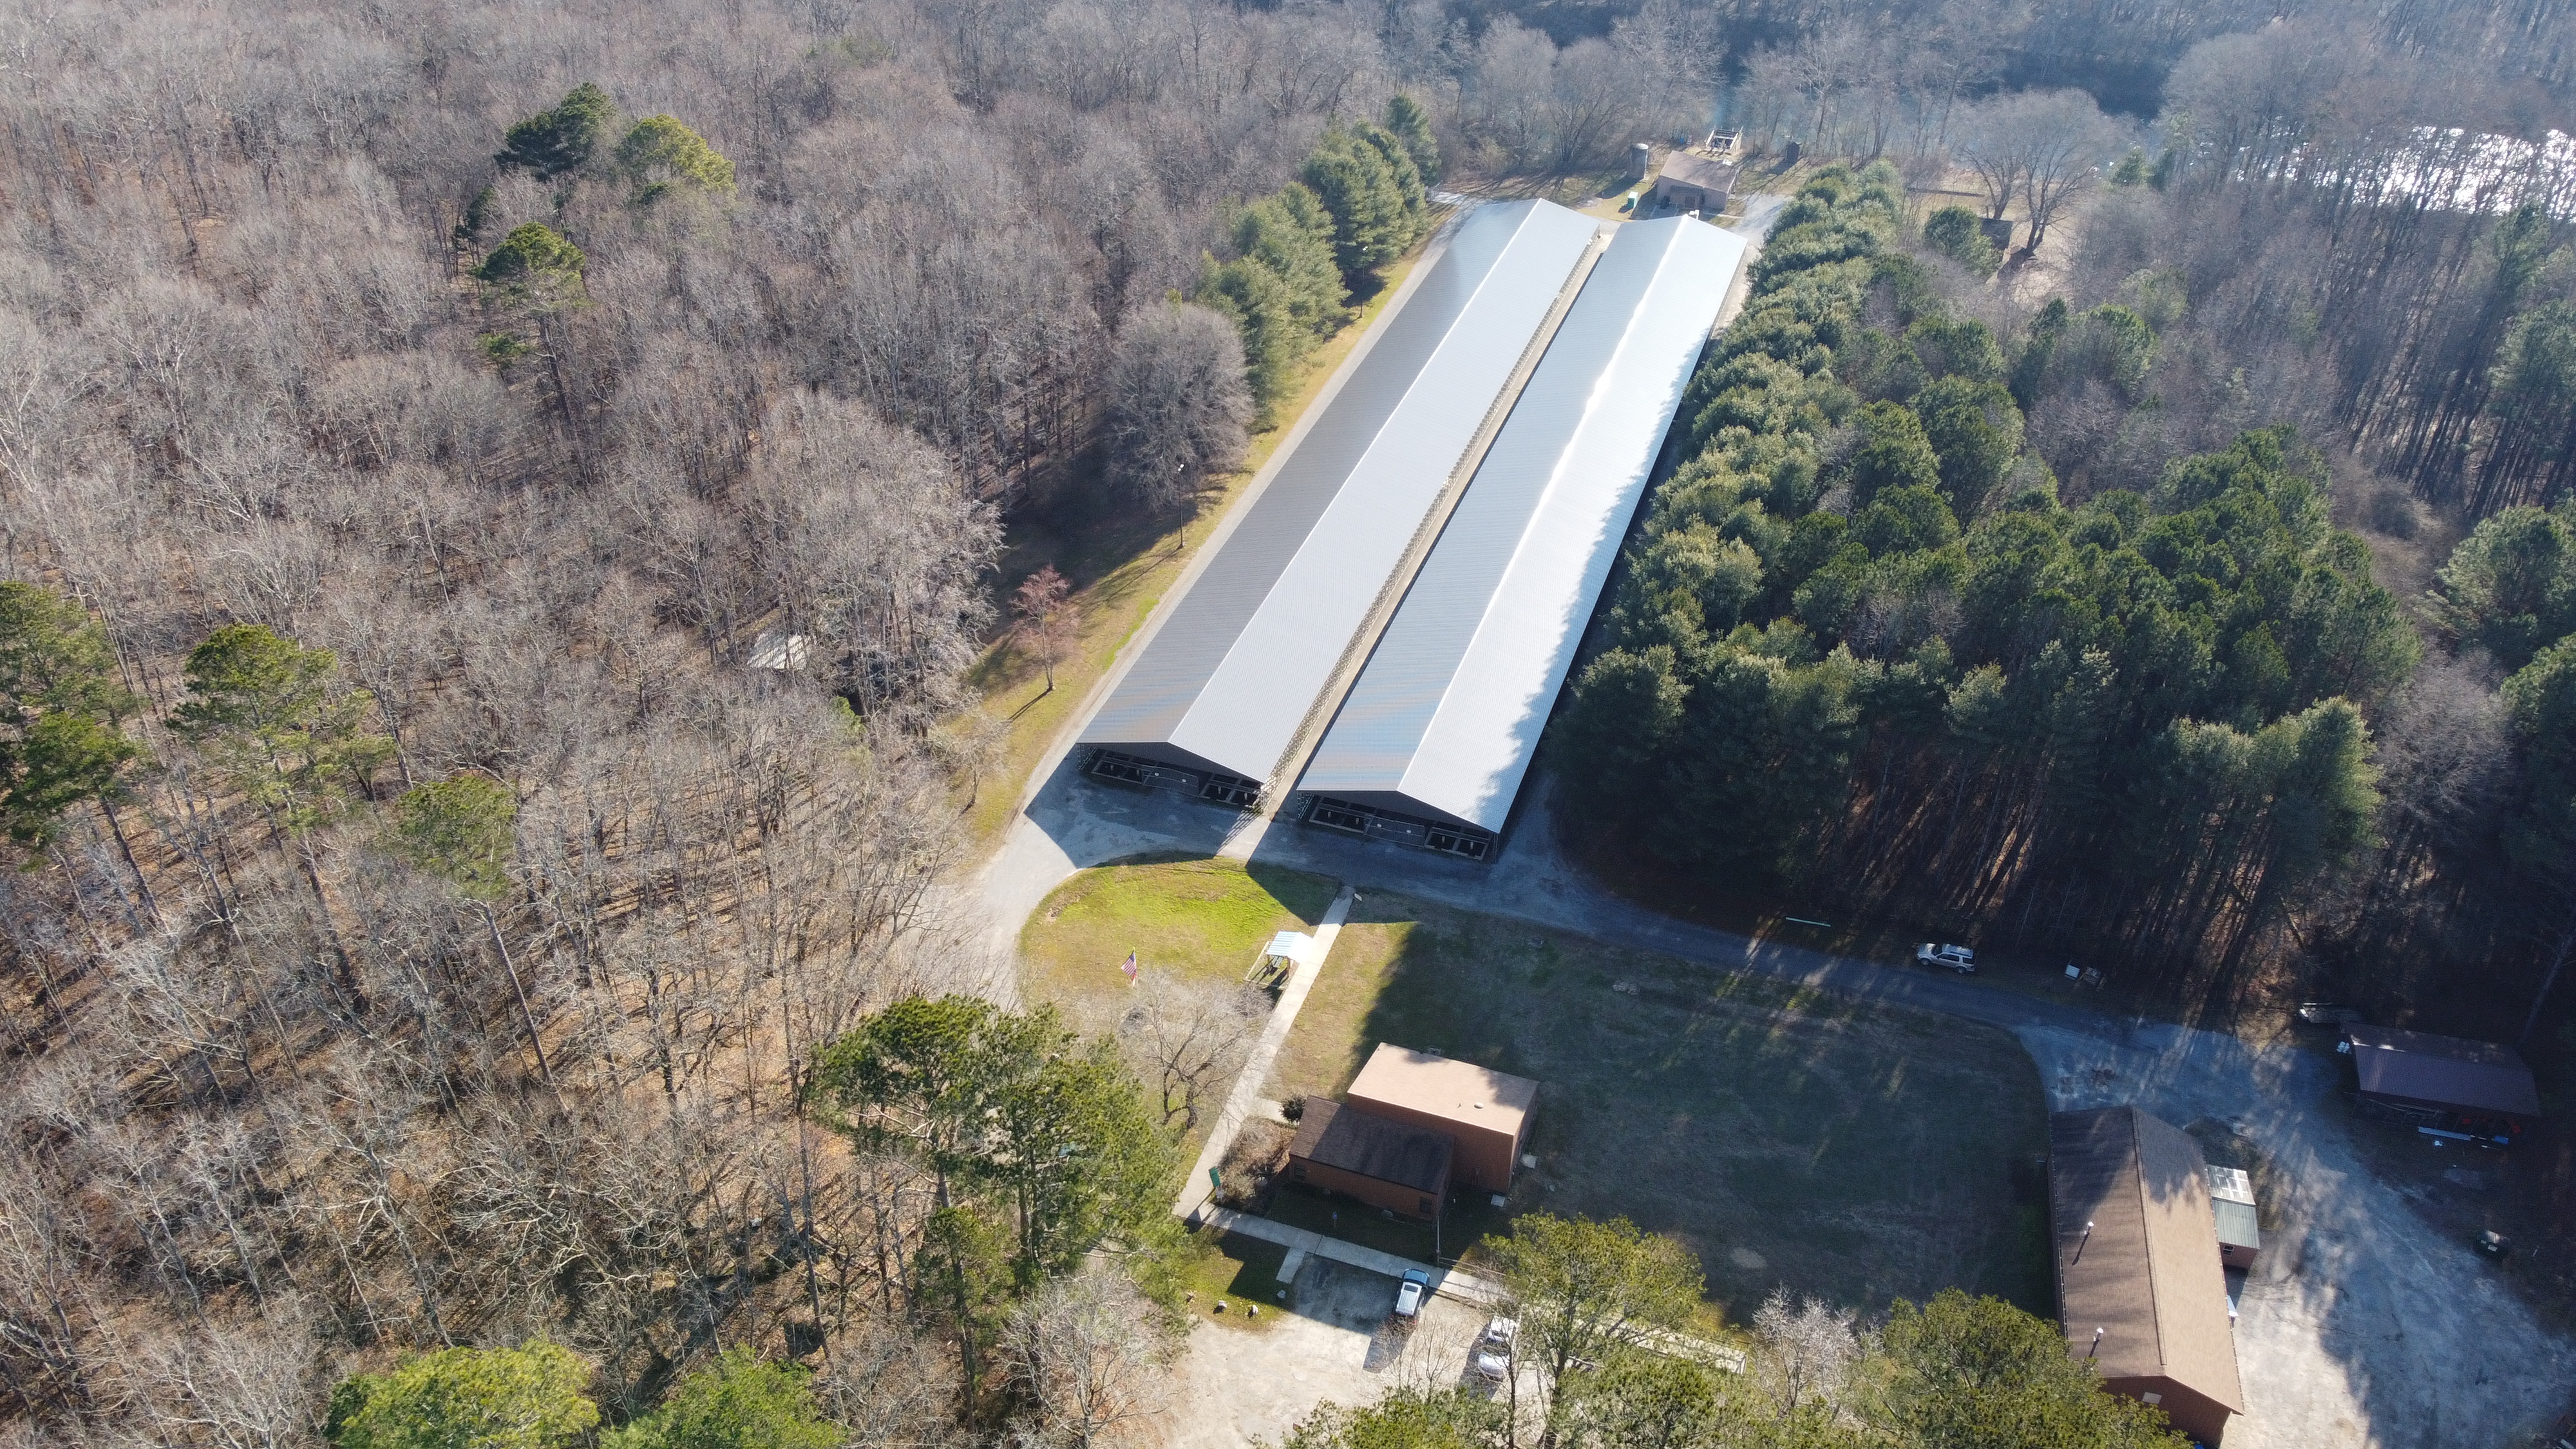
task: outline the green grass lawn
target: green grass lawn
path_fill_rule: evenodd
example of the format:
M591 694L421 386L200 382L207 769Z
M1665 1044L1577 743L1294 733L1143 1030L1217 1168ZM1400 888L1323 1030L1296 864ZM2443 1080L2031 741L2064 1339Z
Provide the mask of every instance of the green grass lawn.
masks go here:
M1091 1030L1116 1017L1129 986L1119 966L1132 950L1142 966L1190 979L1239 980L1254 962L1257 949L1278 930L1310 930L1329 905L1338 887L1325 877L1220 859L1149 857L1080 872L1050 894L1022 929L1023 987L1031 997L1055 1002Z
M1339 885L1325 877L1220 859L1151 856L1080 872L1051 893L1021 929L1022 991L1029 1000L1055 1003L1076 1029L1092 1035L1116 1033L1132 991L1120 965L1132 950L1142 967L1193 980L1240 981L1263 943L1279 930L1311 930L1330 904ZM1185 1172L1205 1142L1232 1083L1224 1084L1202 1103L1199 1124L1183 1132L1175 1121L1179 1164Z
M1181 1275L1181 1286L1191 1295L1184 1305L1190 1316L1240 1331L1263 1332L1275 1326L1295 1304L1294 1289L1277 1276L1288 1250L1278 1245L1235 1234L1216 1234L1211 1231L1199 1234L1198 1252ZM1242 1311L1252 1303L1264 1310L1257 1316Z
M2045 1311L2048 1295L2043 1213L2031 1164L2044 1147L2045 1111L2035 1066L2006 1034L1945 1018L1862 1005L1759 977L1727 976L1689 963L1367 892L1345 929L1267 1084L1272 1095L1339 1092L1379 1041L1435 1049L1543 1083L1531 1144L1541 1167L1521 1175L1505 1212L1452 1217L1447 1249L1527 1210L1627 1218L1684 1240L1701 1256L1716 1303L1740 1322L1775 1285L1869 1310L1955 1284ZM1284 1190L1274 1211L1299 1222L1334 1209ZM1360 1226L1371 1238L1418 1231L1378 1219Z

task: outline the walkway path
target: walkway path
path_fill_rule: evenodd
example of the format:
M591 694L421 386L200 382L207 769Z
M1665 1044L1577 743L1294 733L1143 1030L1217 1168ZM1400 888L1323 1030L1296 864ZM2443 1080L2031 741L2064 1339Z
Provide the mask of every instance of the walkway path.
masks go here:
M2250 1408L2228 1438L2242 1449L2367 1449L2396 1444L2500 1445L2549 1423L2576 1373L2576 1343L2539 1322L2465 1243L2434 1232L2398 1191L2372 1173L2356 1146L2331 1056L2283 1043L2256 1046L2227 1035L2028 996L1987 983L1845 957L1665 918L1604 889L1556 851L1548 794L1536 780L1503 851L1490 866L1297 828L1263 832L1237 847L1254 864L1289 868L1697 961L1717 970L1758 972L1877 1001L1988 1023L2014 1033L2036 1061L2052 1110L2133 1102L2183 1125L2205 1117L2230 1123L2282 1169L2284 1225L2242 1294L2235 1338ZM1060 762L1092 704L1088 701L1030 783L1020 816L971 889L971 902L1005 955L1030 911L1074 870L1143 852L1177 850L1212 856L1255 820L1173 797L1084 785ZM1228 1142L1267 1081L1267 1059L1240 1079L1217 1136ZM1204 1165L1181 1209L1185 1215L1206 1202ZM1284 1000L1272 1024L1281 1040L1294 1019Z
M1504 1308L1510 1300L1502 1284L1462 1269L1427 1264L1276 1221L1224 1208L1208 1208L1191 1223L1288 1247L1292 1264L1309 1255L1398 1279L1410 1270L1425 1273L1432 1293L1491 1309ZM1740 1374L1745 1368L1745 1353L1740 1349L1676 1333L1647 1329L1639 1333L1649 1347ZM1294 1275L1283 1265L1282 1280Z
M1309 960L1299 963L1283 988L1271 1016L1240 1073L1175 1206L1175 1214L1189 1219L1211 1197L1214 1187L1210 1174L1220 1166L1234 1139L1259 1102L1273 1062L1322 968L1354 902L1354 890L1345 884L1313 933L1314 947Z

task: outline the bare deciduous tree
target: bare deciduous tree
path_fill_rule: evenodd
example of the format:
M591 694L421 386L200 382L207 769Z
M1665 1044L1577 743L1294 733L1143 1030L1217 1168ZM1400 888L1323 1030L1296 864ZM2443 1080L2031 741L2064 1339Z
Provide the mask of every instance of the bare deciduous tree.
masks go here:
M1121 491L1147 509L1167 509L1196 494L1210 474L1234 468L1243 458L1252 410L1240 338L1234 326L1217 312L1193 304L1165 302L1134 314L1120 333L1110 369L1103 439L1109 478Z
M1161 1315L1124 1277L1098 1268L1047 1282L1014 1310L999 1347L1003 1361L1029 1407L1012 1429L1012 1443L1032 1449L1089 1449L1132 1441L1165 1406L1163 1367L1175 1348L1160 1330Z
M2001 219L2016 196L2022 201L2030 228L2027 248L2035 251L2068 203L2100 180L2100 165L2110 151L2114 135L2092 99L2080 91L2014 92L1977 105L1961 122L1962 135L1953 148L1959 160L1978 177L1989 219Z
M1845 1389L1852 1369L1862 1356L1864 1347L1855 1329L1856 1314L1835 1308L1810 1295L1794 1302L1786 1287L1775 1289L1756 1312L1753 1325L1767 1351L1756 1358L1755 1369L1764 1387L1785 1416L1809 1401L1836 1401Z
M1202 1097L1223 1087L1242 1065L1266 1018L1267 999L1257 990L1229 982L1188 981L1151 969L1141 972L1134 989L1137 999L1122 1021L1121 1032L1132 1052L1159 1082L1166 1123L1178 1118L1185 1129L1197 1127Z
M1015 632L1020 640L1042 662L1048 693L1054 688L1053 669L1079 632L1079 608L1070 599L1070 583L1051 565L1045 565L1022 581L1011 597Z

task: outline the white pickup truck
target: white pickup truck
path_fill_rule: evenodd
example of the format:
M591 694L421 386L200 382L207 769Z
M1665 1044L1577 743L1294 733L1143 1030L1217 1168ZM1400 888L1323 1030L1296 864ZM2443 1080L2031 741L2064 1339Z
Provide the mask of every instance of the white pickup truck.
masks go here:
M1918 965L1944 967L1962 975L1975 973L1976 969L1973 952L1964 946L1953 944L1936 944L1927 942L1919 945L1913 958Z

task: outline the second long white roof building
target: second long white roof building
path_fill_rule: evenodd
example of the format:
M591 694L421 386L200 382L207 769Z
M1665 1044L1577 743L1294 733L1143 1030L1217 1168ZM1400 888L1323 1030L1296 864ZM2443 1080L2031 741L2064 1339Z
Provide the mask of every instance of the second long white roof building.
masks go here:
M1741 237L1691 218L1623 225L1581 291L1299 781L1303 791L1433 823L1500 832L1747 245Z

